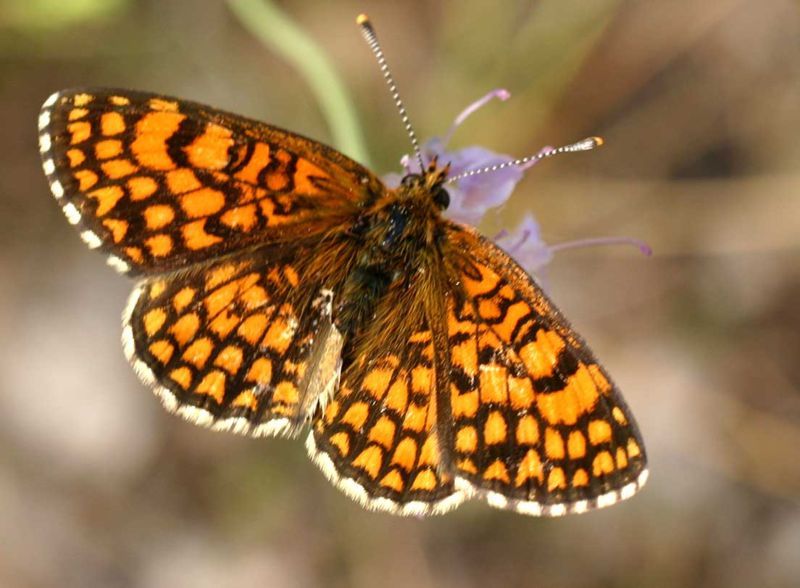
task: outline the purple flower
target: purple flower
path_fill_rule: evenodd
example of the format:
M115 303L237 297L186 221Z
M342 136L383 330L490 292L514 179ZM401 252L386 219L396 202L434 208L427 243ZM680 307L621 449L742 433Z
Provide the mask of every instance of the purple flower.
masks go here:
M499 245L524 268L531 273L537 273L552 260L554 252L553 248L549 246L542 240L539 225L531 213L525 213L520 225L512 231L503 230L494 237L495 242Z
M480 146L472 146L450 151L446 147L455 131L469 116L494 98L504 101L510 97L509 91L498 89L490 92L464 109L457 117L443 137L432 137L421 146L422 161L427 162L436 158L443 164L450 163L450 178L457 178L446 186L450 197L450 204L444 213L446 217L460 223L477 226L489 210L503 205L508 199L525 172L544 156L566 151L580 151L590 149L603 143L600 138L592 138L554 150L549 146L542 149L537 156L525 159L527 163L510 165L486 172L483 168L505 164L515 161L511 156L496 153ZM566 242L550 246L542 240L539 226L532 213L526 213L518 227L511 231L503 230L493 239L528 272L540 274L542 269L550 262L557 251L588 246L618 244L635 245L645 255L651 255L652 251L646 243L636 239L624 237L606 237ZM400 160L405 171L403 175L394 173L384 175L384 180L389 187L397 187L405 174L421 172L418 159L406 155ZM474 170L482 170L477 175L461 175Z
M500 206L508 200L516 185L523 177L526 166L510 166L492 173L487 173L463 178L447 186L450 197L450 204L444 215L457 222L477 226L488 210ZM499 154L480 146L471 146L456 150L447 150L447 144L457 128L474 112L493 99L507 100L511 95L504 89L498 89L490 92L464 109L456 118L446 133L441 137L433 137L422 145L421 150L423 161L430 161L436 156L441 163L450 163L450 175L454 177L464 172L492 165L496 165L513 161L511 156ZM401 161L405 173L421 173L417 159L405 155ZM384 179L389 186L396 187L402 178L401 174L388 174Z
M616 245L629 245L637 247L643 255L648 256L652 255L652 249L647 243L641 240L629 237L610 237L588 238L563 242L552 245L546 244L541 237L539 225L531 213L525 213L520 225L512 231L503 230L494 237L495 242L499 245L524 268L530 273L541 274L542 270L553 258L556 253L563 250L597 246Z

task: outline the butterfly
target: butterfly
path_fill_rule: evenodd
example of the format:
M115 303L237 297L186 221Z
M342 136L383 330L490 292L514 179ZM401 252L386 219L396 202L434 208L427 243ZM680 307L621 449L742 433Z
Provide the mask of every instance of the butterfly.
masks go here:
M533 515L556 516L606 506L633 495L647 480L646 457L640 433L618 389L588 347L529 274L496 245L472 228L446 219L448 168L433 161L392 190L370 171L330 147L279 128L185 100L124 90L82 89L57 92L45 101L38 122L43 168L57 202L89 247L105 253L114 269L139 279L123 315L123 349L140 379L154 390L166 409L202 426L260 437L297 436L310 427L306 443L310 457L336 486L367 508L408 515L442 514L471 497L483 498L491 505Z

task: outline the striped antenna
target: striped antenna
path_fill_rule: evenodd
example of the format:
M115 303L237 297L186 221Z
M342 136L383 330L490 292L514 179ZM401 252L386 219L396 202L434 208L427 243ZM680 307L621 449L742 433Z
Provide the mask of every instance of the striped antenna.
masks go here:
M604 141L601 137L589 137L580 141L554 149L542 152L538 154L502 163L475 169L467 171L447 179L447 183L451 183L465 178L481 174L493 172L502 169L513 166L523 166L529 163L554 156L558 154L574 152L587 151L603 145Z
M366 14L361 14L357 17L356 21L360 28L363 36L376 58L391 95L394 101L411 142L416 156L420 165L420 170L424 172L425 167L422 158L421 152L417 138L412 126L385 58L372 25Z

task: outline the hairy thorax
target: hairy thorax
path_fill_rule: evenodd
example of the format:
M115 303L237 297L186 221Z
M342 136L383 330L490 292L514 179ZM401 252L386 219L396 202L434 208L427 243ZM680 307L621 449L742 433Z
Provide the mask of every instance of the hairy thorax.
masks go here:
M344 287L342 299L349 301L339 308L337 326L345 333L353 334L370 319L379 300L391 288L409 287L416 275L432 263L431 257L437 255L442 226L441 212L447 206L449 199L438 174L411 175L405 177L398 188L387 192L366 209L352 229L353 237L361 241L359 255Z

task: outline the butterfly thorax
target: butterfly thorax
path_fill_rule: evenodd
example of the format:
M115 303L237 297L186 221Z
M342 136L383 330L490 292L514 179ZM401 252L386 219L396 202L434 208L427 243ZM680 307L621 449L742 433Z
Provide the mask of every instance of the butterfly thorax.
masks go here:
M441 219L441 212L450 200L440 183L433 183L427 175L408 174L396 190L388 191L367 213L366 247L381 252L387 257L386 261L395 260L412 261L420 249L433 246L436 236L436 231Z
M369 321L381 297L392 287L410 287L414 282L415 276L430 263L431 254L435 254L442 236L441 212L450 201L442 185L446 170L435 170L424 174L408 174L397 189L387 191L359 217L352 234L359 240L360 252L355 265L344 285L341 300L346 301L338 309L337 327L345 333L354 334Z

